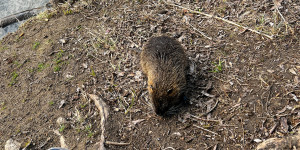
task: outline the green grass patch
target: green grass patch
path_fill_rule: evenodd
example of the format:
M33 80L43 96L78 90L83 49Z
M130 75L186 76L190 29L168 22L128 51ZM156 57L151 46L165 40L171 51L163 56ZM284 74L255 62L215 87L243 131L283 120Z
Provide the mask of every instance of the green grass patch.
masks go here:
M22 64L21 64L17 61L12 62L17 66L18 69Z
M50 65L48 65L43 63L39 63L41 64L38 64L37 71L40 72L42 71Z
M16 80L19 75L18 73L14 72L11 74L11 80L9 84L9 86L15 85L14 84L18 81Z
M73 11L69 9L70 10L63 10L64 15L69 15L73 13Z
M5 110L6 108L5 103L3 102L0 104L1 110Z
M49 104L50 105L54 105L54 101L50 101Z
M56 72L60 71L61 67L57 65L55 67L54 65L53 71Z
M56 12L48 12L47 11L39 13L36 17L38 19L42 19L40 20L45 19L49 19L53 17L55 13Z
M94 134L91 129L92 129L92 126L91 125L87 125L86 127L85 125L85 130L87 133L89 138L93 137Z
M210 72L216 73L221 72L223 68L223 61L221 61L220 58L218 62L214 62L212 63L213 65L213 70Z
M126 115L130 110L133 106L135 102L135 91L133 90L131 90L132 96L130 106L126 109L125 114Z
M59 129L59 132L63 132L65 128L65 125L61 125Z
M82 104L81 103L80 108L85 108L87 105L86 104Z
M0 41L0 52L4 51L8 49L8 47L7 47L1 44L3 43Z
M33 45L33 50L35 50L39 47L40 43L41 42L36 41Z
M96 77L96 74L92 66L91 68L91 73L90 74L94 77Z
M56 72L60 71L61 67L63 63L63 61L61 59L64 53L64 51L60 49L60 50L57 54L55 59L54 60L55 65L54 65L53 69L55 73Z

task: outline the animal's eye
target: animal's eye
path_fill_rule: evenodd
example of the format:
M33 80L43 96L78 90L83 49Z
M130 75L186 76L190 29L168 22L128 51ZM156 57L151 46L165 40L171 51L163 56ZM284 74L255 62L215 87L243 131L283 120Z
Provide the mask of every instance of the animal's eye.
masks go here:
M150 85L148 87L149 92L152 93L153 91L153 87L154 86Z
M173 89L169 89L167 92L168 96L169 95L173 92Z

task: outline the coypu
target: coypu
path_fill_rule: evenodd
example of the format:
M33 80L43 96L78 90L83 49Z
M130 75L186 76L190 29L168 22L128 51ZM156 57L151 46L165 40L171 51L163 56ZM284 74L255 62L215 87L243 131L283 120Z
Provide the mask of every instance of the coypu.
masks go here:
M186 74L188 66L188 60L184 51L183 47L174 39L167 36L158 36L150 39L148 43L144 47L140 56L141 61L141 65L143 72L148 78L148 89L151 100L153 104L155 113L162 116L171 108L181 103L184 97L184 93L186 84Z

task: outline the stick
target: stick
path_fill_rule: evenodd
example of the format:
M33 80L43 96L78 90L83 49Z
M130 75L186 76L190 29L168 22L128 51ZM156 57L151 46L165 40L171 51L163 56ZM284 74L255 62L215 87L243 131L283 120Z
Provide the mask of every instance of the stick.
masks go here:
M253 29L240 25L232 21L216 16L208 14L202 12L196 11L190 9L179 5L168 3L163 0L164 3L168 5L173 6L180 8L185 9L193 13L201 14L202 15L212 18L223 21L228 23L242 28L246 30L249 30L250 31L264 36L267 37L272 40L273 38L274 37L266 34L265 34Z
M283 15L281 13L278 8L278 4L273 0L273 2L275 6L274 6L276 10L282 19L286 27L286 32L289 28L294 35L294 32L290 27L288 24L288 23L285 19ZM280 4L279 3L279 5L280 5Z
M93 101L94 99L94 102L96 106L100 112L101 120L101 130L102 130L99 143L99 147L98 150L105 150L104 143L105 143L105 139L104 135L105 131L105 123L109 114L109 111L107 106L105 102L96 95L92 94L87 94Z
M205 33L204 33L193 26L189 23L186 24L188 24L196 31L198 32L204 37L210 40L212 40L212 38L205 35Z
M215 120L205 119L192 115L190 116L192 117L199 120L210 122L216 122L220 123L221 121L219 120Z
M220 136L220 135L214 132L209 130L196 125L193 125L193 126L205 131L211 133L215 135Z
M37 9L41 9L45 7L46 6L42 6L40 7L34 8L27 10L16 13L5 17L0 19L0 28L3 28L9 25L19 21L25 20L31 17L36 15L36 13L30 11L32 11Z
M0 28L3 28L7 26L16 22L25 20L31 17L36 15L35 13L31 12L24 12L26 13L21 13L16 15L5 18L0 20Z
M118 146L130 145L130 143L125 143L121 142L121 143L110 141L105 141L105 144L110 145L120 145Z

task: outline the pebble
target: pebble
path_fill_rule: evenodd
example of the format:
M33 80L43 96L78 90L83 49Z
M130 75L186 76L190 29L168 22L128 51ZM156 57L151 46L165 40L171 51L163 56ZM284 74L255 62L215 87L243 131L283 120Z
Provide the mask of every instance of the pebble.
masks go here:
M5 150L16 150L20 149L21 145L22 144L16 141L17 140L9 139L10 140L6 141L5 148Z
M66 119L62 117L59 117L56 122L57 122L58 125L62 125L67 123Z

